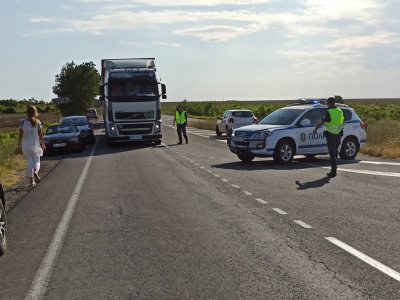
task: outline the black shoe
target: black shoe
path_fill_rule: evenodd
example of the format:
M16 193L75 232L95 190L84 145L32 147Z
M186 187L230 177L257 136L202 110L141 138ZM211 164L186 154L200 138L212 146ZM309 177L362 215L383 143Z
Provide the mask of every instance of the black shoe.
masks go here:
M186 140L186 144L188 144L188 140Z
M178 142L177 144L180 145L178 144L182 144L182 142Z
M35 170L34 172L34 176L36 183L39 183L41 179L40 178L37 172Z
M330 177L336 177L337 175L337 173L335 172L331 172L327 173L327 176Z

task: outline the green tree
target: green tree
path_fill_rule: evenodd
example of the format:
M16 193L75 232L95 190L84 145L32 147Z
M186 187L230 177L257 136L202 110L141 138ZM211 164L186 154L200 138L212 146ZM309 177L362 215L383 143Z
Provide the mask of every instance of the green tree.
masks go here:
M87 62L77 65L73 61L63 66L60 74L55 76L55 84L53 87L53 92L59 97L69 97L70 102L59 106L61 113L64 115L84 114L89 107L95 106L96 100L95 98L98 94L98 88L100 81L100 76L98 71L97 71L93 62Z

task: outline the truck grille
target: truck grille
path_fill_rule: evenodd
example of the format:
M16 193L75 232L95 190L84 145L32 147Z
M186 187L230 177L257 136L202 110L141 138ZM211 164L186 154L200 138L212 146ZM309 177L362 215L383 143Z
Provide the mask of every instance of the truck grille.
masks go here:
M144 124L122 124L118 125L118 130L121 135L139 135L148 134L152 133L153 129L153 124L151 123L146 123Z
M150 119L154 118L154 111L150 111L146 112L116 112L115 114L115 118L118 119L122 120L129 119Z

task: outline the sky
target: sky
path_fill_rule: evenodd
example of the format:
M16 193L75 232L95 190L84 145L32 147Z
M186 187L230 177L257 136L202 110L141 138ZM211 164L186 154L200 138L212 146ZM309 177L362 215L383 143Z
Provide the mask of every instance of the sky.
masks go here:
M400 0L141 0L8 0L2 2L0 13L0 99L34 99L48 101L57 96L52 93L56 76L65 64L72 61L77 64L93 61L99 71L102 58L154 57L159 78L167 87L168 101L270 100L339 96L346 98L400 98Z

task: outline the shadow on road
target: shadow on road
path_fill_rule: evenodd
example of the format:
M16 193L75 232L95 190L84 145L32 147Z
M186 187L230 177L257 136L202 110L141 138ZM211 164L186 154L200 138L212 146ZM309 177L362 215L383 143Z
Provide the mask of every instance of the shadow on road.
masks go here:
M330 178L328 177L325 177L312 181L302 183L297 180L295 182L298 187L297 186L297 190L306 190L312 188L319 188L323 186L328 183L329 183Z

